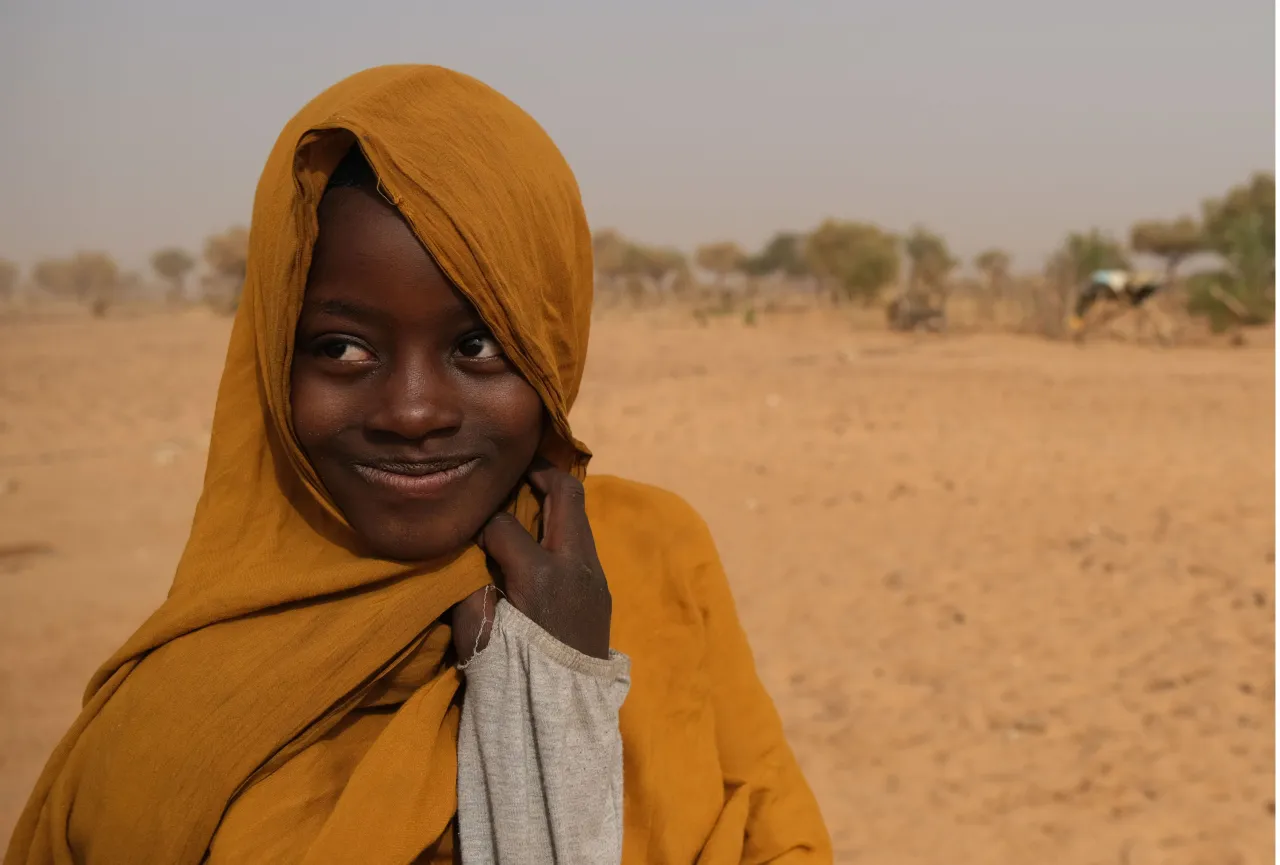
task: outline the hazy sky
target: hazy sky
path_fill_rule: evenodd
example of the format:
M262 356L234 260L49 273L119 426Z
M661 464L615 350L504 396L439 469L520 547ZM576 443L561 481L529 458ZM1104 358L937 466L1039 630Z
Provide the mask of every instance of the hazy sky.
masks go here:
M0 0L0 255L25 261L78 248L105 248L137 268L157 246L177 243L197 250L205 235L247 219L257 175L282 125L314 94L352 71L389 62L434 62L477 76L517 101L550 131L577 172L593 227L613 226L639 239L683 246L726 237L754 246L778 228L806 229L826 215L872 220L898 230L920 221L942 232L967 256L990 244L1012 249L1022 267L1037 267L1065 231L1095 225L1122 233L1135 218L1194 212L1200 200L1275 162L1275 6L1268 0L931 0L846 0L842 2L413 2L302 0Z

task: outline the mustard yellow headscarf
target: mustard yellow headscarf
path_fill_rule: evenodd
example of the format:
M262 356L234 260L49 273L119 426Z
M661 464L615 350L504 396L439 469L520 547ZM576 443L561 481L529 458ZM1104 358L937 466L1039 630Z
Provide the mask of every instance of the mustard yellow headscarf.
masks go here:
M435 66L387 66L355 74L316 97L283 130L263 172L254 201L247 278L220 385L204 486L185 551L166 602L91 679L82 713L52 755L11 840L5 865L242 862L356 863L398 865L452 858L460 675L449 661L448 609L489 580L482 555L473 545L443 565L416 567L356 556L350 529L303 456L292 429L288 393L293 336L317 230L317 207L331 171L357 141L392 200L450 279L468 297L544 402L553 423L542 452L582 478L590 453L571 435L567 416L579 387L587 348L593 277L590 236L574 177L549 136L515 104L473 79ZM608 479L587 488L589 512L615 599L615 645L633 656L633 688L623 712L627 861L723 863L830 854L825 830L758 679L710 538L692 510L668 494ZM538 519L536 500L522 487L515 513L531 529Z

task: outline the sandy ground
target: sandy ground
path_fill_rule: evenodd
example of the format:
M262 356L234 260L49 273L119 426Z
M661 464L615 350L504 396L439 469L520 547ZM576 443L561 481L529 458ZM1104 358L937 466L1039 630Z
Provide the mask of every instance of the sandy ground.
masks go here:
M696 325L687 314L610 315L594 331L591 364L575 419L578 432L598 453L597 468L669 486L700 507L717 535L760 666L831 827L840 861L888 863L1263 863L1274 859L1274 346L1163 351L1108 343L1079 348L1026 338L987 336L916 339L853 330L847 322L804 315ZM0 324L0 747L0 836L5 838L48 752L75 714L89 673L163 596L185 537L200 482L213 396L229 327L225 321L193 313L124 320Z

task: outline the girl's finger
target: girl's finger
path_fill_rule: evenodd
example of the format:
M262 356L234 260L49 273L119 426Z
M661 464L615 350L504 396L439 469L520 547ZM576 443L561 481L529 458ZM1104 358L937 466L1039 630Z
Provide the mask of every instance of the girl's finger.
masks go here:
M478 542L486 554L496 561L506 577L519 576L525 568L544 555L544 551L524 527L510 514L502 512L493 516L481 531Z
M534 487L545 494L543 509L544 539L543 546L550 550L561 550L566 549L580 551L595 549L585 508L585 491L581 482L571 475L553 467L540 468L530 471L529 478Z

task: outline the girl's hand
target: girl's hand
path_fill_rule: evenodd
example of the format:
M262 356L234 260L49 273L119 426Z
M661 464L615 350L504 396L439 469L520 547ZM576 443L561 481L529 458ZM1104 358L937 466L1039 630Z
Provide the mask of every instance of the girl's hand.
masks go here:
M480 534L479 545L498 566L497 581L508 601L557 640L586 655L603 659L608 657L612 598L597 553L585 509L585 494L582 484L569 474L552 467L539 467L528 474L533 486L544 494L543 511L544 539L540 545L511 515L503 512L492 517ZM481 589L456 606L453 615L454 642L461 662L466 663L474 652L486 646L498 593Z

